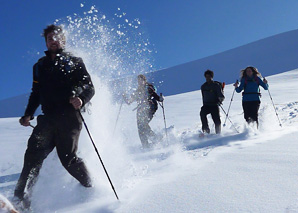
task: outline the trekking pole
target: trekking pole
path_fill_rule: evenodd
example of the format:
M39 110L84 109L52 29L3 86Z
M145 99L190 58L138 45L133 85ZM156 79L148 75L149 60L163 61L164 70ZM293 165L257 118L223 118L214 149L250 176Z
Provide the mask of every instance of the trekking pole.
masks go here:
M31 125L28 125L34 129L36 127L30 124Z
M239 132L233 123L230 119L225 111L221 105L218 106L220 106L222 110L225 114L227 117L227 118L235 129L238 134Z
M124 100L123 97L122 99L119 110L116 121L113 132L113 136L114 134L116 129L120 114L121 110Z
M100 156L96 146L93 140L88 128L84 119L79 109L78 111L80 116L82 120L88 134L95 150L102 165L108 179L112 188L117 199L118 200L119 200L118 196L113 185L109 176L106 169Z
M159 104L161 107L163 111L163 115L165 128L166 138L168 144L168 139L167 128L165 114L164 106L163 101L161 105L159 102ZM162 93L160 93L160 96L162 96Z
M228 117L231 105L231 104L233 100L234 95L236 88L235 87L231 98L231 99L228 109L227 113L223 126L224 128L226 126L226 122ZM236 83L238 83L238 80L236 80Z
M271 95L269 88L268 87L268 92L271 100L272 102L272 104L274 108L275 112L279 122L280 127L282 127L281 121L280 121L276 108ZM266 80L265 77L264 79Z

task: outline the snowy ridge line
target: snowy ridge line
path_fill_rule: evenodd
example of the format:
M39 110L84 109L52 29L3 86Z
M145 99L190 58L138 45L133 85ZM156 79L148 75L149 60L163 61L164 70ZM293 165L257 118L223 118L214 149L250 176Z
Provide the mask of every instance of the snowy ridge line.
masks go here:
M250 65L257 67L264 77L265 77L295 69L297 68L297 59L296 61L297 51L296 47L298 44L297 36L298 34L298 30L293 30L253 42L233 49L222 52L217 54L176 66L156 71L149 74L151 78L156 82L163 82L159 86L159 90L162 90L165 95L173 95L192 91L199 90L201 85L205 80L203 76L204 71L208 69L215 71L215 77L219 80L228 83L235 82L235 78L240 70Z
M166 95L172 95L179 94L200 89L199 86L204 82L203 73L206 69L210 69L216 72L215 76L220 81L228 83L234 82L237 77L239 71L249 65L254 65L260 70L265 77L297 68L297 59L296 55L297 51L298 39L297 41L298 29L273 36L242 46L211 56L172 67L147 73L149 79L151 79L157 86L159 91L162 91ZM8 99L0 100L0 117L3 118L21 116L23 115L27 102L29 94L26 94L9 98ZM124 79L129 79L129 77L124 77ZM121 86L121 84L116 84L116 86Z

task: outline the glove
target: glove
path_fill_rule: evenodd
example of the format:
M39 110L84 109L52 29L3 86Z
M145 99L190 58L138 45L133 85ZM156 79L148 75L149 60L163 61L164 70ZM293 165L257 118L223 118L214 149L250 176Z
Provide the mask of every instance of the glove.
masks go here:
M130 104L128 100L128 99L125 94L122 94L122 97L125 103L129 105L130 105Z
M223 103L222 101L218 101L217 105L219 106L224 104Z
M23 116L19 119L19 123L24 126L29 126L30 124L30 120L34 119L33 118L33 116Z
M239 81L237 79L236 81L233 85L236 89L239 85Z

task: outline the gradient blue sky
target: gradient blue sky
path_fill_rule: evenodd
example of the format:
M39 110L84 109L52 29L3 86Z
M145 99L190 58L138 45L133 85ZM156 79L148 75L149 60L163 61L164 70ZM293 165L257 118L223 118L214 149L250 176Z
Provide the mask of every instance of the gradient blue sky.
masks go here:
M1 47L0 51L1 69L0 100L14 96L30 92L32 80L32 67L39 57L36 53L45 50L44 40L40 35L43 28L58 18L63 18L74 13L81 13L94 4L100 12L112 17L119 7L126 12L129 18L139 18L150 40L154 44L157 51L155 55L155 66L158 70L205 57L270 36L298 28L298 0L292 0L165 0L103 0L99 1L65 0L53 0L49 1L33 0L27 1L19 0L1 1L0 14L1 31L0 36ZM85 4L84 8L80 8L80 3Z

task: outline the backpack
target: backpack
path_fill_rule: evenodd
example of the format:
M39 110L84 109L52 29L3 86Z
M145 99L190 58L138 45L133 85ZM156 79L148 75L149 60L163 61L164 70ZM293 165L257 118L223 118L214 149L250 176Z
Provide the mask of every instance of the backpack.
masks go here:
M152 84L151 83L147 83L146 86L147 94L150 95L152 94L149 94L149 90L150 88L153 92L157 92L157 88Z
M43 65L44 59L47 57L45 56L41 58L40 58L36 64L34 65L33 72L33 82L35 83L39 83L39 67Z
M214 81L215 83L219 85L222 91L224 91L225 83L225 82Z
M149 99L150 106L151 110L155 112L158 108L157 100L155 98L151 98L152 96L150 95L153 95L149 93L150 88L152 92L155 93L156 93L157 89L156 88L153 84L149 83L146 84L147 94L151 99Z
M226 82L213 81L215 84L219 85L222 92L224 91L225 83ZM203 89L202 91L214 92L213 90L207 90ZM208 82L204 83L204 86L206 83Z

